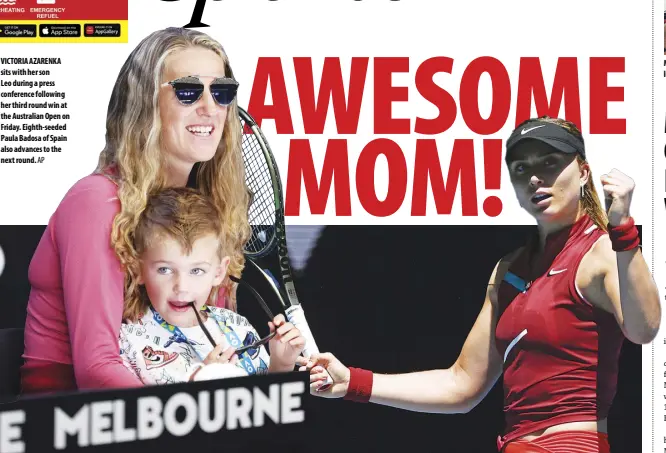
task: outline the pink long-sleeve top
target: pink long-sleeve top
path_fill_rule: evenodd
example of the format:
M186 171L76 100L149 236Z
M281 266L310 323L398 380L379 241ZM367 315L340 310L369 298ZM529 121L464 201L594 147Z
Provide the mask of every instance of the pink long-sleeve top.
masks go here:
M104 175L94 174L81 179L67 193L50 220L31 261L28 275L31 286L25 330L24 370L43 364L57 364L72 365L77 388L99 388L135 387L143 385L123 364L119 354L118 337L122 321L123 305L124 275L118 258L111 246L111 233L113 221L120 208L116 185Z

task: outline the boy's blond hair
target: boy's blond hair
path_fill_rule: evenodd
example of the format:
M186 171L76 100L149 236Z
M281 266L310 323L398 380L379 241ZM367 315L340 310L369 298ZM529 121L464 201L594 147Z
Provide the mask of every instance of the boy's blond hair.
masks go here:
M194 189L183 187L166 189L149 198L145 209L141 214L133 236L134 245L138 258L131 263L135 275L140 275L140 258L146 249L150 248L155 242L168 238L175 240L180 244L184 253L191 253L194 243L202 237L211 234L218 238L220 242L218 253L220 260L225 255L224 251L223 236L221 217L217 208L209 199ZM123 318L134 322L144 313L148 306L149 302L141 286L135 284L131 293L125 295L125 301ZM215 306L219 287L214 287L211 291L207 303Z

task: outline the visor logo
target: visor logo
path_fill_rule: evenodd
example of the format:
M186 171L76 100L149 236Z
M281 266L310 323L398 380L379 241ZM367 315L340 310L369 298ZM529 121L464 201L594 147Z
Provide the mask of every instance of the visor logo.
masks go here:
M521 135L524 135L529 132L536 129L543 127L545 127L545 125L542 125L534 127L528 129L524 129L521 131Z

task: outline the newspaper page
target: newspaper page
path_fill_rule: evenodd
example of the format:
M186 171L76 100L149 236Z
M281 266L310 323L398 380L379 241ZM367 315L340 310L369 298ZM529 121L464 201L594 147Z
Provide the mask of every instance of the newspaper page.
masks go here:
M383 451L511 452L515 451L666 452L666 337L661 322L666 276L666 34L661 59L661 2L586 1L528 2L401 0L0 0L0 234L1 362L0 452L24 452L108 448L219 451L234 434L278 450ZM311 358L301 375L335 382L326 391L304 389L298 400L308 402L307 425L291 444L281 426L301 419L242 418L207 430L202 400L172 400L152 435L131 387L180 383L174 363L202 363L212 347L195 322L183 334L183 344L168 346L140 320L136 335L156 339L125 360L129 292L151 287L130 264L143 262L136 229L152 200L166 189L191 186L219 210L228 261L217 306L229 326L249 326L245 346L269 334L278 313L303 343L265 342L271 364L236 356L252 373L274 372L284 354ZM168 284L183 269L159 277L167 293L163 309L185 312L184 279ZM54 408L60 394L93 395L87 412ZM234 273L267 300L270 318L247 287L230 282ZM227 407L227 414L261 404L256 397ZM41 437L30 417L37 412L49 415ZM187 260L195 254L185 246L175 254ZM328 369L318 353L333 354ZM206 345L198 359L193 344ZM254 142L256 163L247 157Z

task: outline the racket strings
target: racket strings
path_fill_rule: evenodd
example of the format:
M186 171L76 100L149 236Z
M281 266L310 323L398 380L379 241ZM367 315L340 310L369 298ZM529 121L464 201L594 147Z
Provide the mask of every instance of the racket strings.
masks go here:
M274 226L276 222L275 195L270 170L258 138L246 123L242 122L242 155L245 167L246 177L246 183L251 193L251 202L249 207L248 218L253 233L245 247L247 252L257 254L271 247L275 236Z

